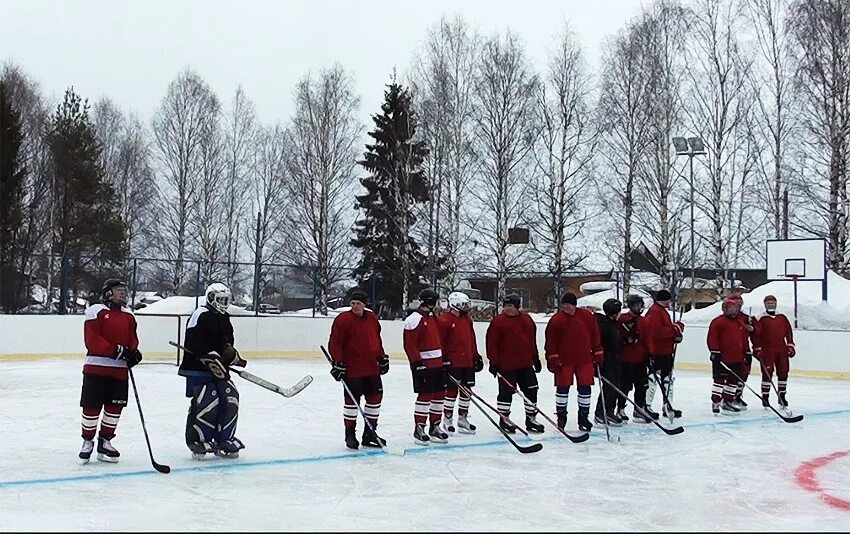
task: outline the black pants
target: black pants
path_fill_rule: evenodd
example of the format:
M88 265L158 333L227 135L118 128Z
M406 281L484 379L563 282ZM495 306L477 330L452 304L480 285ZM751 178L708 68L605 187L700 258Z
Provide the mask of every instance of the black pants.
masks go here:
M603 411L603 396L604 398L604 409L607 414L613 414L617 405L618 395L607 382L600 380L600 393L597 402L595 412L597 416L602 417ZM606 354L600 369L601 375L613 384L618 385L621 383L622 363L615 357Z
M529 367L524 369L500 371L502 375L509 382L519 388L519 389L531 403L536 405L539 386L536 374L533 367ZM514 392L512 387L499 380L499 388L497 398L497 408L500 412L506 415L510 414L510 408ZM533 407L529 405L525 405L525 412L527 417L536 413Z
M648 386L647 368L644 362L635 363L627 362L623 362L622 366L621 381L621 390L628 395L633 386L635 389L634 400L637 405L643 407L646 405L646 394ZM626 399L618 395L617 402L618 409L623 410L627 402Z

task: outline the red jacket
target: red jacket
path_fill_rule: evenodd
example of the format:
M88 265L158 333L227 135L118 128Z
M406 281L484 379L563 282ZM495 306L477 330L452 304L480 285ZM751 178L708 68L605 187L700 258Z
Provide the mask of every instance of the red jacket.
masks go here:
M545 352L547 359L556 353L562 366L574 366L593 362L593 353L602 351L598 322L591 311L578 307L573 317L562 311L556 312L550 319L545 330Z
M714 318L710 324L707 336L707 344L710 351L719 351L721 354L721 360L726 364L743 362L745 354L748 350L748 345L744 323L737 318L732 319L724 315Z
M376 376L380 374L378 363L384 353L380 334L381 330L380 323L373 312L367 310L359 317L350 311L341 313L333 320L328 345L330 354L334 360L345 363L347 367L346 377L354 378L369 376Z
M656 303L653 303L648 310L644 318L646 330L646 339L647 349L650 356L671 356L674 352L675 342L678 332L671 319L668 310Z
M126 380L128 376L126 362L122 359L116 359L118 345L128 348L137 349L139 344L137 333L137 323L131 310L127 307L113 308L99 303L91 306L85 311L84 338L87 351L83 372L87 374L103 376Z
M469 368L474 366L474 357L478 353L476 339L472 321L468 314L457 316L450 312L443 312L437 319L440 335L443 354L448 358L454 368Z
M516 370L531 367L538 356L536 341L536 325L530 316L525 312L521 312L516 316L509 316L504 313L497 314L488 326L486 337L487 356L490 364L498 367L502 370Z
M442 367L443 361L441 346L441 341L435 315L424 316L417 310L409 315L404 322L403 345L411 365L423 360L427 367L432 368Z
M642 363L646 361L648 355L647 346L647 335L644 316L636 315L630 311L619 316L618 321L620 325L620 333L623 346L621 352L621 358L624 363ZM637 338L637 342L629 343L629 338Z
M774 315L765 315L760 318L757 323L757 328L759 343L761 350L777 350L786 353L788 344L794 345L793 335L793 331L789 321L784 314L776 314Z

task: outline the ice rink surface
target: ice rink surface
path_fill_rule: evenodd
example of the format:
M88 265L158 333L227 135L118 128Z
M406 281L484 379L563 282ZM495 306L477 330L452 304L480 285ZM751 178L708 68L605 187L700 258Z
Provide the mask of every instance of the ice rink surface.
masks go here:
M344 448L340 385L332 380L323 361L266 360L250 362L247 370L278 384L289 386L308 373L316 380L298 396L287 399L235 377L242 399L237 435L247 446L238 460L192 461L182 438L188 401L183 396L184 383L171 364L142 364L134 370L156 460L173 468L167 476L151 470L132 390L113 444L122 452L120 463L79 465L81 363L64 361L0 362L0 530L102 531L151 530L355 530L476 530L557 531L589 530L695 530L728 531L847 530L850 518L850 383L790 377L788 397L795 412L806 414L803 423L785 424L747 392L750 410L739 417L714 417L710 412L710 378L704 373L677 372L675 404L684 411L684 434L668 437L654 426L631 424L611 431L621 436L621 443L607 443L603 428L595 427L588 442L573 445L547 426L541 453L520 455L473 406L471 420L479 426L477 436L453 436L448 444L420 447L411 442L413 401L410 374L404 362L395 361L384 379L385 393L379 431L394 448L406 448L404 458L380 452L351 452ZM541 377L541 407L551 412L555 403L551 375L544 370ZM477 391L494 403L497 383L486 371L478 374ZM575 431L576 396L571 392L568 429ZM521 402L515 398L512 416L521 419ZM752 376L749 383L758 390L759 377Z

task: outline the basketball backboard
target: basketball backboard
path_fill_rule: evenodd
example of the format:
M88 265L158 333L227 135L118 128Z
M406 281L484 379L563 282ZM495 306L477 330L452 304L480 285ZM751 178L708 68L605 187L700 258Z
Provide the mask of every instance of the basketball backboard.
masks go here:
M822 239L791 239L787 240L766 240L767 276L768 281L783 280L788 280L796 277L800 281L823 281L825 276L826 241Z

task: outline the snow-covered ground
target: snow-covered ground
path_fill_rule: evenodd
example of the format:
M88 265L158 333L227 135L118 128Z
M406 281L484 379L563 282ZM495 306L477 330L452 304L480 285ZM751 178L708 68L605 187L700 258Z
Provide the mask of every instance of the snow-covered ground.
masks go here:
M845 530L850 522L850 465L850 407L847 382L791 378L788 395L794 409L807 417L800 424L785 424L750 400L751 409L741 417L714 417L709 410L710 378L704 373L678 372L675 403L684 411L684 434L668 437L653 426L628 425L614 431L622 442L608 444L601 429L594 429L590 441L575 445L556 435L548 425L541 452L523 456L513 449L480 413L473 411L472 420L479 425L478 435L452 437L449 444L418 447L411 442L413 398L407 365L395 362L386 376L380 431L393 447L407 449L404 458L379 452L348 452L343 445L340 385L332 380L321 360L269 360L249 362L249 371L285 386L310 373L316 380L301 394L288 400L240 379L242 413L237 434L247 445L240 459L192 462L182 440L187 401L173 365L142 363L135 373L155 457L174 469L168 476L155 473L150 466L135 401L124 411L114 443L122 453L121 463L78 465L80 362L50 360L37 362L0 362L0 448L0 523L3 531L248 530L374 531L409 530L559 531L564 530L683 530L726 531ZM551 413L554 402L550 374L541 373L541 406ZM497 385L487 372L478 374L479 392L493 402ZM575 431L575 395L571 396L569 427ZM518 418L522 407L515 399L513 412Z
M822 301L822 283L817 281L797 282L798 319L798 328L804 329L833 330L850 330L850 281L829 270L827 278L827 301ZM768 295L777 297L777 312L786 314L793 323L794 313L794 285L792 281L774 281L755 288L751 292L743 294L743 311L760 317L764 312L763 298ZM680 320L687 324L706 325L721 313L722 302L718 302L711 306L682 314Z

